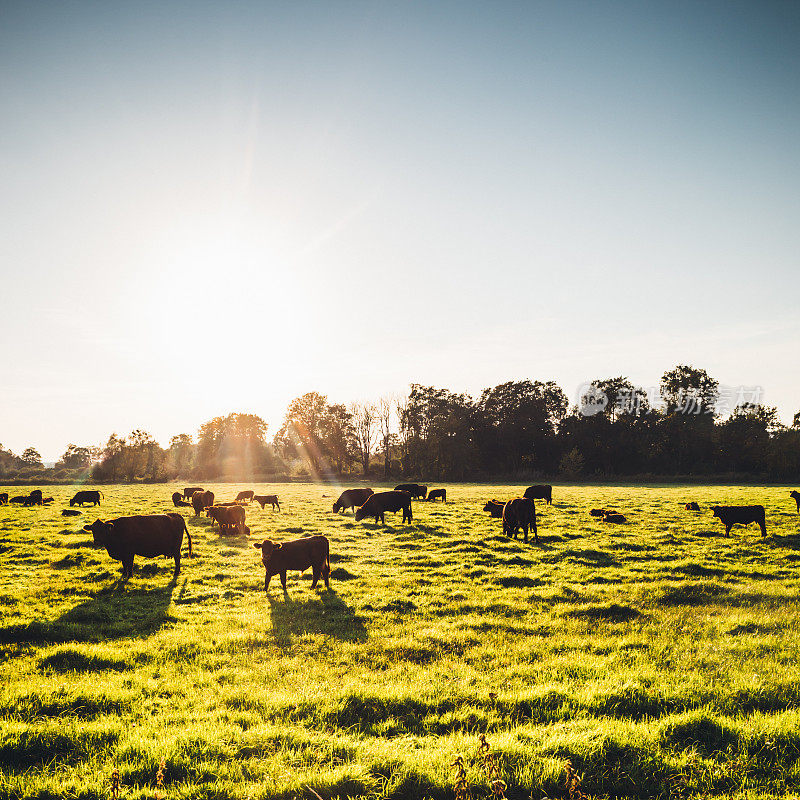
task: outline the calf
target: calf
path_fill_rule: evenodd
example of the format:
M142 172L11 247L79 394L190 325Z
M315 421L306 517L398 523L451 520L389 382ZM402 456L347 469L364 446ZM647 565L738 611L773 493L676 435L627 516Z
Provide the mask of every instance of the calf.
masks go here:
M524 542L527 543L529 528L533 531L535 541L538 542L538 534L536 522L536 514L534 501L529 498L514 498L505 504L502 517L504 534L510 537L517 538L518 530L522 528L524 535Z
M219 525L221 534L228 532L232 533L238 531L240 535L245 535L245 510L241 505L235 504L230 506L222 505L215 505L206 509L206 513L212 520L212 527L215 520Z
M412 521L411 495L406 491L395 490L375 493L369 496L363 505L355 511L355 520L360 521L369 516L374 516L376 524L379 520L385 525L385 512L395 512L402 510L403 514L402 519L403 523Z
M122 576L124 580L132 576L134 556L153 557L162 555L174 558L175 564L174 577L180 573L181 549L184 531L187 537L190 557L193 556L191 538L183 518L179 513L171 512L166 514L127 516L114 519L109 521L97 520L91 525L84 526L83 530L92 533L95 545L105 547L110 557L123 563Z
M337 513L341 510L343 512L350 508L356 509L364 504L370 496L374 494L372 488L355 488L343 491L336 502L333 505L333 512Z
M725 526L725 535L729 536L731 528L735 524L739 524L746 525L752 523L757 523L760 528L762 537L766 537L765 512L764 506L760 505L746 506L722 506L716 505L711 508L713 516L718 517Z
M436 489L429 492L427 496L427 500L432 501L439 499L446 503L446 489Z
M277 508L278 511L281 511L280 506L277 495L266 495L264 496L254 495L252 499L260 504L262 511L267 504L271 504L273 511Z
M790 493L790 497L791 497L796 501L797 507L797 512L800 513L800 492L799 492L795 490Z
M282 586L286 592L286 575L288 570L297 570L301 572L312 567L312 589L316 587L321 575L328 589L330 574L329 540L324 536L319 535L281 543L266 539L261 543L254 543L254 547L261 550L265 573L264 591L268 591L270 580L273 575L280 574Z
M701 510L698 503L695 501L693 501L685 504L685 510L692 511L699 511Z
M548 505L552 503L552 485L535 485L527 488L523 494L523 498L532 500L539 499L545 499Z
M246 490L238 493L235 501L245 501L249 504L253 500L254 496L254 490Z
M401 484L395 487L395 491L407 491L413 499L425 499L427 492L427 487L416 483L410 483L406 484Z
M483 508L483 512L488 512L492 518L502 518L504 506L505 504L492 498Z
M77 504L82 506L87 503L91 503L94 505L100 505L101 496L104 500L104 497L100 491L94 490L81 490L76 493L69 503L71 507Z
M195 492L191 497L191 504L195 512L194 516L200 516L203 511L207 508L214 505L214 493L210 491L205 491L201 489Z

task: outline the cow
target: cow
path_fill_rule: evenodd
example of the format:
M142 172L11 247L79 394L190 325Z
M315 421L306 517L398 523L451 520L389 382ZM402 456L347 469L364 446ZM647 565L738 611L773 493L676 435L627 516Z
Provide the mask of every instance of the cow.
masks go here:
M9 502L12 504L25 504L28 499L29 495L20 495L18 496L11 497Z
M594 508L589 511L591 516L596 517L603 517L607 513L609 513L609 511L605 509L601 508ZM614 513L616 512L611 512Z
M212 520L212 527L215 520L219 525L221 534L239 532L240 536L245 534L245 509L238 504L228 506L222 505L214 505L206 509L206 513Z
M39 494L32 493L28 495L25 499L23 503L24 506L29 507L38 505L39 506L43 505L43 501L42 499L41 492L37 493Z
M695 501L693 501L685 504L685 510L690 511L699 511L701 510L698 503Z
M764 506L760 505L746 506L724 506L716 505L711 507L712 515L719 518L721 522L725 525L725 535L729 536L731 528L735 524L739 524L746 525L752 523L757 523L760 528L762 537L766 537L765 511Z
M614 511L606 511L603 517L603 522L617 524L624 524L627 522L626 517L622 514L618 512Z
M184 489L183 495L183 499L190 501L195 492L200 491L204 491L203 487L188 487Z
M201 512L214 504L214 496L213 492L200 489L191 496L191 504L195 512L194 516L200 516Z
M514 498L505 504L502 517L504 534L510 537L517 538L518 530L522 528L524 535L524 543L528 542L529 527L533 532L535 541L538 542L538 534L537 530L535 504L531 498Z
M245 490L240 492L239 492L236 498L236 501L245 501L249 504L253 500L254 496L254 490Z
M552 485L534 485L527 488L523 494L523 498L532 500L539 499L545 499L548 505L552 503Z
M797 512L800 513L800 492L799 492L795 490L790 493L790 497L791 497L796 501L797 507Z
M82 512L78 510L74 509L63 509L61 513L62 516L79 516Z
M77 504L82 506L87 503L91 503L94 505L100 505L101 496L104 499L102 492L95 490L82 490L77 492L70 502L71 507Z
M5 493L0 493L0 505L7 505L9 500L9 496L7 492L3 492Z
M405 491L409 493L413 499L425 499L427 494L427 486L414 483L409 483L407 484L401 484L395 487L395 491Z
M490 516L494 518L502 518L503 510L505 504L499 501L492 499L486 503L483 509L484 512L489 512Z
M435 489L437 490L432 490L428 493L427 498L428 501L434 501L439 498L446 503L446 489Z
M266 495L264 496L254 495L253 500L260 504L262 511L267 504L271 504L274 512L276 506L278 511L280 511L280 506L279 501L277 495Z
M369 496L362 506L355 511L355 520L360 521L369 516L374 516L376 524L379 520L385 525L385 512L395 512L403 510L402 522L411 523L412 519L411 496L409 492L400 490L377 492Z
M84 526L83 530L92 533L95 545L105 547L111 558L121 561L123 565L122 573L123 581L132 576L134 557L137 555L148 558L162 555L175 558L174 578L180 573L181 549L184 531L188 539L189 557L193 555L191 538L184 519L181 514L174 512L164 514L142 515L121 517L107 521L98 519L91 525Z
M286 575L288 570L297 570L301 572L312 567L312 589L316 587L321 575L328 590L331 568L330 567L329 541L326 536L318 535L286 542L274 542L268 539L260 543L254 543L254 548L261 550L265 573L264 591L268 591L270 580L273 575L279 574L284 592L287 588Z
M356 488L343 491L336 502L333 505L333 512L337 513L341 510L343 512L350 508L355 509L363 505L374 492L371 488Z
M51 497L45 497L41 500L43 505L48 505L54 502L54 497L50 496Z
M191 503L188 502L182 499L184 495L180 492L175 491L172 495L172 502L175 507L191 507Z

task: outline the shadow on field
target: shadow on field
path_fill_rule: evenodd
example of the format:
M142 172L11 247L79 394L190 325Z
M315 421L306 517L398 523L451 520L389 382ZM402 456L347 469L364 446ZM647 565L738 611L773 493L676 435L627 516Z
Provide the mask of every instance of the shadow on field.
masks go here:
M22 643L35 644L66 642L98 642L123 638L146 638L155 632L170 619L167 613L177 581L173 578L166 586L150 589L125 589L125 584L119 581L100 591L93 598L74 607L54 621L34 621L27 625L11 625L0 628L0 644ZM186 583L185 578L180 592L185 591Z
M343 641L358 642L366 641L367 632L363 622L347 604L332 590L328 590L316 596L300 601L293 601L286 593L282 602L268 596L271 612L272 631L278 646L284 648L291 647L293 637L297 637L307 634L323 634Z

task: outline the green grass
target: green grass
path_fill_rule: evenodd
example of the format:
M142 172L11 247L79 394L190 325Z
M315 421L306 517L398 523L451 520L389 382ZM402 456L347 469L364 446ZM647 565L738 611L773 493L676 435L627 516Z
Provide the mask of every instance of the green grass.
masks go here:
M282 512L248 507L250 541L216 535L207 521L186 515L197 558L183 560L181 576L173 582L171 559L139 559L128 585L118 583L119 566L80 528L99 514L89 507L78 519L59 516L73 489L52 487L57 503L52 508L0 508L0 798L109 798L111 773L118 768L125 798L153 797L157 767L164 758L166 798L310 798L309 786L322 797L451 798L456 755L463 755L473 799L491 795L477 754L480 734L486 734L512 799L563 797L563 763L570 758L592 797L800 797L800 519L786 488L698 487L555 487L553 507L539 506L539 545L503 538L500 523L480 511L486 499L517 496L520 487L448 485L448 504L416 502L411 527L388 514L386 527L330 513L337 489L296 484L252 489L281 496ZM310 574L290 574L287 597L274 577L268 596L263 593L263 567L251 541L313 535L329 536L332 556L331 590L310 588ZM173 486L106 486L102 517L170 510ZM712 502L765 504L769 537L762 539L756 526L734 528L730 539L707 509ZM605 525L587 513L599 505L624 512L628 525ZM232 498L244 485L211 486L219 499ZM687 500L698 500L703 512L683 511Z

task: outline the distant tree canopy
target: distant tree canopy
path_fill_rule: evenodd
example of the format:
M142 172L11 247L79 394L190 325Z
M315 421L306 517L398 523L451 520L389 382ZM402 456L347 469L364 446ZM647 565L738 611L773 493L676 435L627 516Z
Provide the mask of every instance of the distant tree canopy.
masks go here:
M723 389L704 369L681 364L663 374L659 386L649 392L621 375L593 380L587 396L605 398L591 409L580 404L570 408L567 396L554 381L512 380L483 390L479 397L415 383L405 397L382 397L374 404L334 404L314 390L292 400L273 442L267 442L267 423L257 415L237 412L203 422L195 437L187 433L174 435L164 450L149 432L138 428L125 437L112 433L101 449L70 444L54 468L54 475L82 479L90 468L95 480L114 481L232 478L294 474L330 479L360 475L387 480L394 476L429 481L549 476L582 477L736 474L800 481L800 410L789 428L782 424L775 409L733 392L738 401L723 409ZM0 445L0 474L6 478L46 475L39 453L30 446L20 457Z

